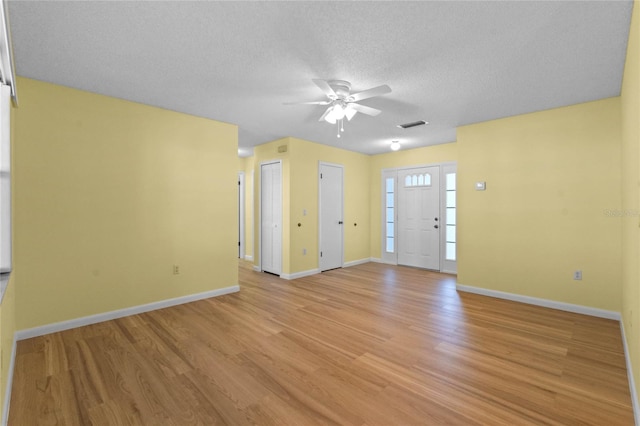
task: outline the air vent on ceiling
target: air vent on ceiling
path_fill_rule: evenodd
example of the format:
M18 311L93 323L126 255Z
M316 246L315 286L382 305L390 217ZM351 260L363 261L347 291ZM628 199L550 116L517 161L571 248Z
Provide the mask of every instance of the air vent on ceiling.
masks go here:
M418 121L402 124L398 125L397 127L401 128L406 129L414 127L429 124L421 119L420 121Z

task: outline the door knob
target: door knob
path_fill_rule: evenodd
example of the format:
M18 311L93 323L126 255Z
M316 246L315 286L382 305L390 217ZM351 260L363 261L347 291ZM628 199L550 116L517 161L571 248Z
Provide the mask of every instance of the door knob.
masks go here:
M342 225L343 223L343 221L339 221L338 224Z
M438 221L438 218L436 217L433 219L436 221Z
M437 229L440 227L436 224L435 226L434 224L434 228Z

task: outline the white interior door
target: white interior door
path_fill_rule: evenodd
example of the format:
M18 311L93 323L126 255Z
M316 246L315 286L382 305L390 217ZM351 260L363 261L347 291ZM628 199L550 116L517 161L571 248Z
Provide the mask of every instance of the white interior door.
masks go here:
M261 268L263 271L281 275L282 251L282 170L280 162L261 164L261 167L261 251L260 256Z
M319 190L320 218L319 222L320 226L320 256L319 263L321 271L343 267L343 167L339 165L320 163L319 168Z
M400 170L398 174L398 264L437 270L440 269L440 232L441 221L439 217L439 166L433 166L413 169Z

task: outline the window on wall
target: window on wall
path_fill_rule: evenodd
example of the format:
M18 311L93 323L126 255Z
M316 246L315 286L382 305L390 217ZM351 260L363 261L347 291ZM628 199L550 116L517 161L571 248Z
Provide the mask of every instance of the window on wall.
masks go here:
M427 173L423 174L419 174L407 175L405 178L405 187L426 186L431 186L431 174Z
M385 231L385 251L388 253L394 253L395 251L395 209L395 178L386 178L385 181L385 224L386 222Z
M445 259L447 260L456 261L456 173L446 173L445 177L446 181L445 189L446 197L446 210L445 227L446 225Z

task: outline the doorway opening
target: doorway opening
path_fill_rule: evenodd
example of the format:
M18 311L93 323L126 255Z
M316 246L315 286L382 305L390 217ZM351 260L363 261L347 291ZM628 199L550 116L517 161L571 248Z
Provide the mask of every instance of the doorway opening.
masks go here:
M280 275L282 267L282 164L280 161L261 163L260 190L260 267L262 271Z
M342 165L320 162L319 167L319 268L321 272L332 269L341 268L344 262L343 257L343 202L344 184L343 180L344 172Z
M239 172L238 175L238 258L244 259L245 255L245 211L244 207L245 191L245 177L244 172Z
M381 260L386 263L412 266L449 273L457 274L456 176L458 172L456 163L435 164L382 170L382 218L381 229L382 251Z

